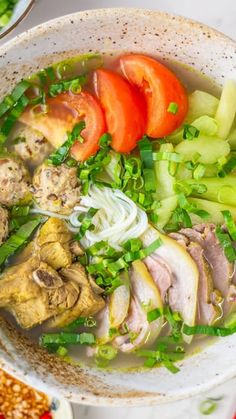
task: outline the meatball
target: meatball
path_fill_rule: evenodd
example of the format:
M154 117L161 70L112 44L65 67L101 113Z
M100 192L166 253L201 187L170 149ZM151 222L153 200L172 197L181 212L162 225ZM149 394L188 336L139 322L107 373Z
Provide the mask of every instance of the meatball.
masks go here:
M16 158L9 155L4 156L0 156L0 204L7 206L11 206L17 204L23 200L29 199L30 195L29 189L30 183L30 178L29 174L22 161Z
M55 166L45 163L43 163L36 171L33 177L33 188L34 198L37 204L41 209L63 214L70 214L75 206L79 201L80 195L80 188L76 174L76 168L71 168L63 164L59 166Z
M4 242L8 235L8 214L7 210L3 208L0 205L0 245Z
M36 166L42 163L47 156L49 155L52 150L52 147L40 132L33 129L24 124L21 124L14 133L14 139L11 146L11 150L17 154L24 161L33 166Z

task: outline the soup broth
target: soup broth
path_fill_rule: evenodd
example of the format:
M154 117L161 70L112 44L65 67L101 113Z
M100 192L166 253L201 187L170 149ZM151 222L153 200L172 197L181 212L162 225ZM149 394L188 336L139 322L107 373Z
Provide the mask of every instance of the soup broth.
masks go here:
M0 281L0 306L3 314L29 338L68 362L109 369L128 369L164 367L175 373L179 370L178 363L214 341L213 336L226 336L236 331L236 276L235 272L236 208L235 156L236 144L236 84L231 81L226 82L222 94L212 81L177 62L161 63L158 59L138 54L118 54L112 57L87 54L55 64L20 82L0 104L0 139L2 146L0 154L0 263L2 270Z

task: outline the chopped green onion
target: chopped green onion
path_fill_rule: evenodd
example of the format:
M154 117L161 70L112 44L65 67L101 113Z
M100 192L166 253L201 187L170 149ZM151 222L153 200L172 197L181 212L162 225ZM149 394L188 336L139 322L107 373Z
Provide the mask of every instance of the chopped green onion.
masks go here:
M196 168L194 169L193 174L193 178L197 180L203 177L205 173L206 167L202 164L198 164Z
M200 132L197 128L192 125L186 124L184 125L183 138L185 140L190 140L190 141L199 136Z
M211 399L206 399L200 403L199 410L202 415L209 415L213 413L217 408L217 403Z
M155 252L155 250L161 246L162 245L162 241L160 238L156 240L148 246L138 251L132 252L127 252L124 257L125 261L127 262L131 262L135 260L138 260L143 259L151 254Z
M218 240L220 244L224 251L224 253L229 262L233 262L236 261L236 249L234 248L231 240L229 234L223 232L220 227L216 227L215 233Z
M6 140L11 130L18 119L23 112L25 108L28 104L29 103L29 99L23 94L20 98L15 104L14 106L9 113L5 118L2 125L1 124L0 133L0 144L3 144Z
M48 93L49 93L49 96L53 96L53 97L61 93L65 92L70 91L73 93L80 93L81 91L82 86L86 85L87 80L87 76L86 75L82 75L73 79L64 81L61 81L57 83L53 84L50 85Z
M236 226L231 213L227 210L221 211L224 218L226 226L231 237L235 242L236 240Z
M232 172L236 167L236 156L234 155L229 158L229 159L221 168L221 169L218 174L219 177L224 177L228 174Z
M78 218L80 222L81 220L81 224L79 232L75 237L75 241L76 240L80 241L85 234L87 230L91 229L93 227L92 220L98 209L92 208L90 208L86 214L81 214Z
M92 318L88 317L80 317L78 318L64 328L65 331L68 332L72 332L76 330L78 328L83 326L86 327L92 327L96 326L96 320Z
M31 236L35 230L43 220L43 217L39 216L38 215L35 219L30 221L23 225L3 243L0 247L0 266L2 266L10 256L14 255L22 246L26 244L28 240Z
M26 216L28 215L30 210L30 206L20 206L16 205L11 208L11 216L14 217Z
M153 322L154 321L163 315L162 314L162 313L160 309L158 308L152 310L147 313L147 319L149 323Z
M151 142L146 135L138 142L138 146L140 153L141 159L145 168L149 169L153 169L153 159L152 157L153 147Z
M180 153L164 151L165 152L153 152L153 160L155 161L159 161L163 160L170 161L174 162L179 163L183 161L183 158L181 154Z
M95 336L91 333L72 333L62 332L60 333L55 333L43 334L40 338L40 342L41 346L46 347L51 345L52 344L62 345L79 344L86 344L91 345L95 343Z
M119 334L119 332L117 328L109 328L109 337L111 337L111 338Z
M24 81L19 82L16 86L12 91L10 95L5 96L1 103L0 104L0 117L1 117L8 111L15 106L18 101L21 97L31 85L27 80L22 80Z
M56 351L57 355L60 355L58 356L63 357L67 355L68 354L68 350L67 348L63 346L59 346L57 350Z
M104 345L98 346L97 351L97 356L106 360L112 360L117 356L118 352L118 350L114 347L111 345L105 344L107 345Z
M134 239L129 239L123 246L125 250L133 252L140 250L142 247L142 243L141 239L137 238L132 238Z
M225 337L233 334L236 333L236 326L227 328L225 327L210 326L206 325L201 325L189 326L185 324L183 326L183 333L186 335L201 335L214 336Z
M61 165L66 159L67 158L71 148L75 141L80 141L81 135L80 135L82 131L83 131L85 127L85 123L84 121L80 121L79 123L75 125L71 133L69 134L67 139L62 146L58 148L55 152L50 155L48 159L50 163L56 166Z
M173 374L175 374L179 372L181 370L178 367L173 364L174 363L168 360L164 360L162 361L163 365L164 366Z
M170 102L168 107L167 112L168 112L175 115L178 111L178 104L175 102Z
M157 363L157 360L154 358L147 358L144 363L144 366L149 368L153 368Z

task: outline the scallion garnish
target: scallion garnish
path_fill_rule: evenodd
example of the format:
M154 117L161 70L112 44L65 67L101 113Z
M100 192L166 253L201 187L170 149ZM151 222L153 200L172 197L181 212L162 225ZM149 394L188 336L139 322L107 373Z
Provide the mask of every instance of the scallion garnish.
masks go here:
M229 159L220 169L218 175L220 177L224 177L233 171L236 167L236 155L232 155Z
M163 160L170 161L177 163L179 163L183 161L183 158L181 154L179 153L173 152L169 152L165 151L163 152L153 152L153 160L155 161L159 161Z
M189 326L185 324L183 326L183 333L190 336L193 335L203 335L212 336L225 337L233 334L236 333L236 326L232 327L219 327L215 326L201 325Z
M69 134L68 135L67 139L61 147L60 147L53 153L49 156L48 161L52 164L56 166L60 165L65 161L69 154L71 148L75 141L82 141L81 133L84 129L85 127L85 123L84 121L80 121L79 123L75 125L71 133Z
M85 85L87 81L87 77L86 75L82 75L70 80L61 81L57 83L51 84L49 87L48 94L53 97L61 93L65 92L70 91L73 93L79 93L84 85Z
M186 140L190 140L190 141L199 136L200 132L197 128L192 125L188 124L185 124L184 126L183 135L183 139Z
M5 96L1 103L0 104L0 117L1 117L7 112L14 107L21 97L31 85L27 80L21 80L23 81L19 82L9 95Z
M4 242L0 247L0 267L4 264L9 257L13 255L20 249L22 249L23 246L27 244L28 240L36 229L40 224L43 220L43 217L39 216L37 216L32 220L23 225Z
M228 233L222 231L220 227L216 227L215 232L217 238L220 244L224 251L224 253L229 262L233 262L236 261L236 250L234 247L230 237Z
M79 221L81 221L81 225L80 228L79 233L76 234L75 239L76 240L80 241L85 234L87 230L93 228L92 220L94 216L98 210L94 208L90 208L86 214L81 214L78 218Z
M167 112L168 112L175 115L178 111L178 104L175 102L170 102L168 108L167 107Z
M162 314L161 309L157 308L152 310L148 312L147 313L147 319L149 323L153 322L154 321L163 315Z
M78 318L64 328L64 331L69 332L73 332L80 327L95 327L96 325L96 320L91 317L80 317Z
M207 399L201 402L199 406L199 410L202 415L210 415L217 409L217 405L216 401L215 401L210 398Z
M96 355L97 357L102 358L109 361L113 360L117 355L118 354L118 350L114 347L111 345L105 344L97 347L97 351Z
M229 233L231 237L235 242L236 240L236 226L234 221L232 215L229 210L224 210L223 212L222 210L222 215L223 215L226 226Z
M91 333L85 333L87 332L79 333L73 333L62 332L58 333L50 333L41 335L40 340L40 345L44 347L50 347L50 345L56 345L60 346L76 344L81 344L92 345L96 342L95 336Z
M14 125L28 104L29 103L29 99L23 94L15 104L5 118L1 126L0 131L0 144L3 144L6 140L12 129Z

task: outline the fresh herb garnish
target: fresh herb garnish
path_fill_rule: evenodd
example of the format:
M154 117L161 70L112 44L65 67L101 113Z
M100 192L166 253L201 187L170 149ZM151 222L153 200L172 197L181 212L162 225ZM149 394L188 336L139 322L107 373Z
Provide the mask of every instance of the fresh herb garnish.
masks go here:
M40 340L40 345L46 348L51 346L49 345L55 345L62 346L76 344L82 344L91 345L95 344L96 340L94 334L85 332L79 333L59 332L61 333L50 333L41 335Z
M149 323L150 323L156 320L163 315L162 314L162 313L160 309L157 308L147 312L147 319Z
M0 247L0 266L2 266L10 256L14 255L17 251L27 244L28 240L36 229L44 219L42 216L37 216L32 220L23 225L4 242Z
M175 102L170 102L168 108L167 107L167 112L168 112L175 115L178 111L178 104Z
M94 228L94 226L92 223L93 218L95 214L96 214L98 210L94 208L90 208L86 214L80 214L78 218L78 219L81 223L81 225L78 233L76 234L75 239L76 240L80 241L84 236L87 230L90 230Z
M236 241L236 226L234 221L232 215L229 210L224 210L223 212L222 210L222 215L223 215L226 226L229 233L232 239L232 240Z
M28 104L29 103L29 99L23 94L15 104L8 114L6 115L5 119L4 119L0 129L0 145L4 144L13 127L20 116L21 115Z
M225 337L233 334L236 333L236 326L232 327L219 327L215 326L201 325L189 326L185 324L183 326L183 332L184 334L189 336L194 335L203 335L212 336Z
M236 250L233 245L232 241L228 233L222 231L220 227L216 227L215 232L217 238L220 244L224 251L224 253L229 262L233 262L236 261Z
M183 139L186 140L193 140L199 136L200 132L197 128L192 125L188 124L185 124L184 126L183 135Z
M56 151L49 156L48 161L50 163L56 166L60 165L65 161L69 154L71 148L75 141L79 141L83 142L83 138L81 137L81 133L85 128L85 123L84 121L80 121L79 123L75 125L71 133L69 133L67 139L63 144L63 145L59 147Z
M60 81L49 86L48 94L53 97L61 93L69 91L76 94L81 92L82 87L86 84L87 80L87 76L86 75L82 75L77 77L70 80Z

